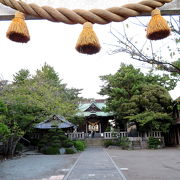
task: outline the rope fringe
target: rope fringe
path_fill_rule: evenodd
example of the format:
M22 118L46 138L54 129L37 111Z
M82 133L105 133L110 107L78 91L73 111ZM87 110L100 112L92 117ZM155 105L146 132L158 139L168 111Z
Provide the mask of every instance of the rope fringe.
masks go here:
M93 32L93 27L92 23L88 22L84 23L82 32L81 33L78 39L76 46L76 50L81 53L86 54L87 54L91 55L99 52L101 48L100 45L99 41L94 31Z
M23 13L19 12L16 12L15 16L12 21L10 25L6 34L7 38L13 41L21 43L27 43L30 39L29 32L27 26L25 22L25 18Z
M171 31L169 26L168 26L167 22L161 15L161 13L159 9L156 9L151 12L152 17L147 27L147 35L146 35L148 39L153 40L158 40L163 39L169 36L170 35L170 31Z

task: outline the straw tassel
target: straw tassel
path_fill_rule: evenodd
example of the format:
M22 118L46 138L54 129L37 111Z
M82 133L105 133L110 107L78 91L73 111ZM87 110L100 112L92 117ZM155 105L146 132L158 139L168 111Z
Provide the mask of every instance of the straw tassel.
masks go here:
M171 31L169 26L168 25L166 20L162 17L159 9L154 9L156 10L153 10L151 14L152 16L151 20L150 21L147 28L147 38L151 40L158 40L168 37L170 35L170 31Z
M12 21L10 25L6 34L7 38L8 38L13 41L21 43L27 43L30 39L29 32L27 26L25 22L25 18L24 14L20 12L16 12L15 15L15 16Z
M84 23L82 32L81 33L76 44L76 47L75 47L77 51L84 54L88 54L91 55L99 52L101 48L100 45L99 41L94 31L93 32L93 27L92 23L88 22Z

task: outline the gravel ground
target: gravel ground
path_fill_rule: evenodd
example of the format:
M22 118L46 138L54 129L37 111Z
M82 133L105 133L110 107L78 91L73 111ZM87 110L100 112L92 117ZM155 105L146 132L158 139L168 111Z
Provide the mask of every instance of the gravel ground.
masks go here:
M164 148L166 149L152 150L122 150L108 149L107 151L119 168L129 168L127 169L122 170L122 172L128 180L180 180L180 149L174 148Z
M74 154L76 155L25 155L27 156L11 159L9 159L0 163L0 180L59 180L63 179L64 176L69 170L72 166L76 160L78 158L79 154Z

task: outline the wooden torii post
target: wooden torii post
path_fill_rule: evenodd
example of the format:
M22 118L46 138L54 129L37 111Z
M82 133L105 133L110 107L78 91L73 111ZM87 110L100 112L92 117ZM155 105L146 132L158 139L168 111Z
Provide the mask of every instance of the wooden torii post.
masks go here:
M161 10L161 14L164 15L180 15L180 0L174 0L170 3L168 3L164 5L164 6L160 8ZM11 8L4 5L0 3L0 20L11 20L14 16L15 12L16 11ZM141 0L124 0L119 2L116 0L111 0L111 6L114 5L116 5L115 6L120 4L121 5L128 3L136 3L140 1ZM50 3L46 5L54 6L58 1L61 7L66 7L68 3L67 0L63 0L59 1L60 0L54 0L54 4L53 1L47 1L47 3ZM45 1L40 0L28 1L23 0L21 1L28 2L38 3L39 6L44 5L45 5ZM27 16L26 19L39 19L41 18L31 16ZM94 5L95 3L100 4L100 1L102 2L102 0L95 0L97 1L95 2L93 1ZM84 2L83 4L82 1L79 1L79 5L83 8ZM151 14L147 13L144 13L140 15L143 16L147 16ZM103 0L104 3L105 1L107 5L108 7L108 5L107 1ZM69 0L70 3L71 0ZM75 2L78 3L78 1ZM73 6L73 4L70 5ZM81 6L81 2L82 4Z

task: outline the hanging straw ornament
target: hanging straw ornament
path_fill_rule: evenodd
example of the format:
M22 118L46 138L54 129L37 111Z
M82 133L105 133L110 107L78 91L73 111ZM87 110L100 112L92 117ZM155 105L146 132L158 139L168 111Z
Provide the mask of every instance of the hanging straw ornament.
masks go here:
M168 25L166 20L162 17L159 9L154 9L156 10L153 10L151 14L152 16L152 17L147 27L147 35L146 35L148 39L153 40L158 40L168 37L170 35L170 31L171 31L169 26Z
M91 55L99 52L101 48L100 45L99 41L94 31L93 32L93 27L92 23L88 22L84 23L82 32L81 33L76 44L76 47L75 47L77 51L84 54L88 54Z
M24 14L18 11L15 14L15 16L12 21L10 25L6 34L7 38L8 38L13 41L21 43L27 43L30 39L29 31L28 30L27 26L25 22L25 18Z

